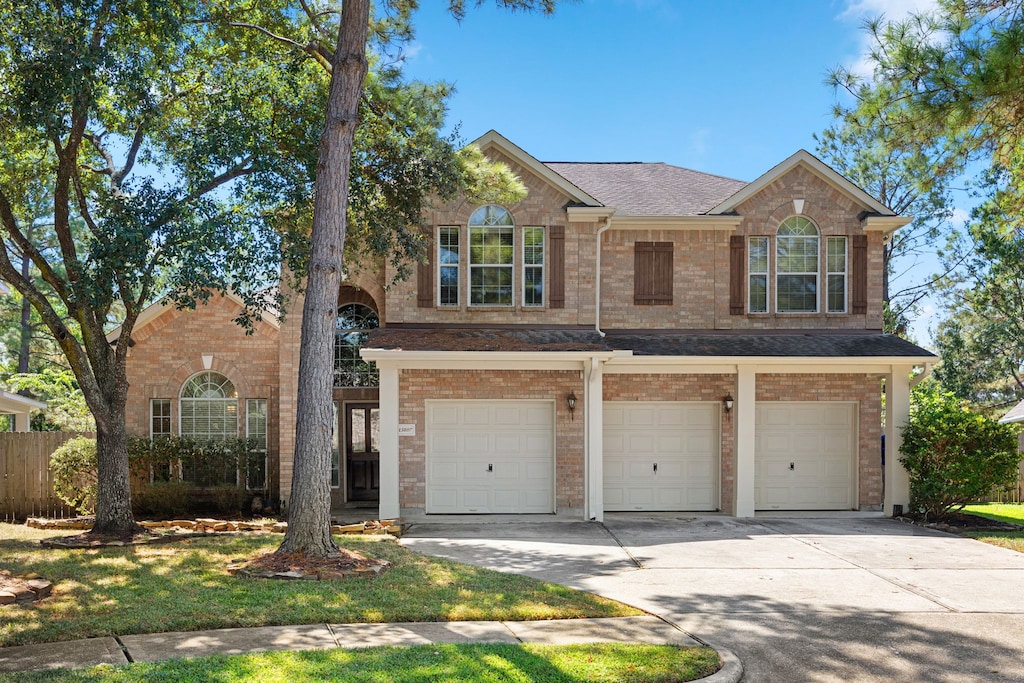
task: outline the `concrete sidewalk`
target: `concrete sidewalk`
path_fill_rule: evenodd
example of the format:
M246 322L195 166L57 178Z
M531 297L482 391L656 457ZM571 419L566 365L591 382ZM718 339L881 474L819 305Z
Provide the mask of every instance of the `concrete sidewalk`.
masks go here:
M0 673L61 668L79 668L103 664L123 664L219 654L230 655L273 650L300 650L442 643L469 643L476 642L566 644L601 642L618 642L699 646L703 644L658 617L657 616L514 622L495 621L362 624L324 624L225 629L190 632L173 632L101 638L0 648ZM722 670L703 681L718 683L737 682L742 672L738 661L729 652L720 652L724 665Z

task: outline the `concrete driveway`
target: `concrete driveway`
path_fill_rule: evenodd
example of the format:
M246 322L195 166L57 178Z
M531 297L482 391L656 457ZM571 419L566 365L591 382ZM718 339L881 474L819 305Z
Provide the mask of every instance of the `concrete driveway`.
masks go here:
M746 682L855 681L917 682L1024 681L1024 555L967 539L883 519L851 516L738 519L723 517L644 517L609 514L604 524L568 521L429 522L412 524L402 543L418 551L504 571L526 574L621 600L667 619L703 641L732 650L744 664Z

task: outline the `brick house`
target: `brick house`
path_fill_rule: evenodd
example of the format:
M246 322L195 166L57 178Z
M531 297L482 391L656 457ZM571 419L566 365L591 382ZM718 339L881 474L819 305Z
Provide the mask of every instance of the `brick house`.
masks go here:
M909 412L910 372L938 360L933 354L882 331L882 247L893 231L908 223L813 156L800 150L750 184L658 163L541 163L493 130L476 141L488 156L508 163L530 189L527 198L513 206L479 206L463 200L433 208L422 216L428 255L413 277L386 287L390 272L354 275L340 290L335 376L336 434L331 479L334 504L378 506L382 518L409 513L558 513L600 520L606 511L715 511L746 517L760 510L885 510L909 503L907 476L894 457L881 465L882 388L886 393L890 453L899 449L899 426ZM266 488L286 501L291 489L301 300L283 323L267 318L249 338L231 322L239 303L223 296L195 313L155 305L140 318L129 363L129 430L139 434L254 435L267 443Z

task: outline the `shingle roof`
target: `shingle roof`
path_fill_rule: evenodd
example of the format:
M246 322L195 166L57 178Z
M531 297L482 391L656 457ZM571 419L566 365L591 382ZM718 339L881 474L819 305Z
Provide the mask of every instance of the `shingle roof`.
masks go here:
M370 332L364 347L411 351L604 351L605 347L599 334L592 330L534 330L433 328L429 329L400 329L385 327Z
M809 333L738 334L709 332L705 333L609 334L605 341L611 349L632 350L634 355L655 356L822 357L850 358L855 357L914 357L935 356L931 353L892 334L867 333L861 334L817 332Z
M749 183L661 163L625 162L590 163L576 162L545 162L545 165L606 205L616 208L619 215L638 216L665 216L700 215L724 201Z
M609 333L604 339L594 330L480 329L437 328L421 329L387 327L371 331L365 347L391 350L468 352L473 351L594 351L629 350L638 356L755 357L833 357L837 358L906 357L936 357L929 352L894 335L873 333L831 333L824 331L805 333L738 334L727 332L705 332Z

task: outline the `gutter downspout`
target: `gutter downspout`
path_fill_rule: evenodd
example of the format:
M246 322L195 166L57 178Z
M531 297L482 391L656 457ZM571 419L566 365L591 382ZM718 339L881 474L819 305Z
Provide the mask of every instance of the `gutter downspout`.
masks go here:
M610 215L604 219L605 223L596 233L596 251L595 274L595 330L602 338L606 336L600 327L601 297L601 258L602 254L601 241L602 236L612 225L612 216Z

